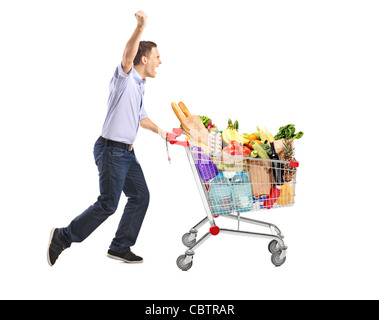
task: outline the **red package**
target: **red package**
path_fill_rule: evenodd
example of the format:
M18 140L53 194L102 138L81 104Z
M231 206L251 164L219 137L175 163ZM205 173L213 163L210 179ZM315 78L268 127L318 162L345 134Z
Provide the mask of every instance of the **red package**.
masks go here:
M280 189L279 189L275 187L271 188L269 196L266 199L263 204L266 209L270 209L276 201L280 196Z

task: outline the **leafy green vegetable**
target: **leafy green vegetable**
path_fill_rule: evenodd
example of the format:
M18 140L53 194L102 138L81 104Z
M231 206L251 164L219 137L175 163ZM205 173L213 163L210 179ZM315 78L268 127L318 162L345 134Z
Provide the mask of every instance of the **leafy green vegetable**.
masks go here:
M208 127L211 121L211 119L206 116L199 116L205 127L205 128L209 128Z
M300 139L303 135L304 133L301 131L296 134L294 136L295 139Z
M279 130L279 132L275 135L274 139L277 140L284 138L282 139L292 139L290 138L300 139L303 135L304 134L301 130L297 133L295 133L296 130L294 125L292 124L288 124L288 125L280 127Z

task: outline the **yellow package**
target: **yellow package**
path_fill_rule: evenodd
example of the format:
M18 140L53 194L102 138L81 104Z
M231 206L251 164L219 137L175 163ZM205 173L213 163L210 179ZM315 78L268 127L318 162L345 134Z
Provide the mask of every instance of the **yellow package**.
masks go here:
M281 187L280 197L277 199L276 203L279 205L286 205L291 203L294 201L293 192L292 188L290 184L286 183L287 184L283 184Z

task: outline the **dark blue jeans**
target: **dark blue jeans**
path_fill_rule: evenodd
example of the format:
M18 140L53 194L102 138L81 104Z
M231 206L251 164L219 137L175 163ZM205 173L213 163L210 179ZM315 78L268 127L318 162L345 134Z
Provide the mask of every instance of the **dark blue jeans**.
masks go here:
M77 217L65 228L59 229L59 235L64 244L64 248L68 248L74 242L81 242L85 239L102 223L111 215L116 211L122 191L129 198L126 205L115 236L110 246L111 250L119 252L129 251L131 246L135 244L137 238L149 203L149 191L140 165L135 157L134 150L128 151L121 148L108 146L100 141L96 141L94 148L94 157L99 173L100 195L95 203Z

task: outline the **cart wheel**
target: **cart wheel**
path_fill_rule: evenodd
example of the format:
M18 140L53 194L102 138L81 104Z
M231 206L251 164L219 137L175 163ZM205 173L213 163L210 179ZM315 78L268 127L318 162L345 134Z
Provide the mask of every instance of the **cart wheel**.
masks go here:
M186 257L186 255L182 255L180 256L179 256L176 262L177 266L183 271L185 271L189 270L192 266L193 262L192 261L187 264L184 264L184 261Z
M276 252L275 251L272 255L271 260L274 265L278 267L279 266L283 265L286 260L286 257L285 257L282 259L280 259L280 256L282 252L280 251Z
M196 235L195 233L195 238L193 240L189 241L189 236L190 238L191 233L185 233L182 237L182 243L186 246L190 248L191 247L196 244Z
M280 251L280 250L278 246L278 242L277 240L273 240L269 243L268 248L269 252L272 253L272 254L277 252Z

